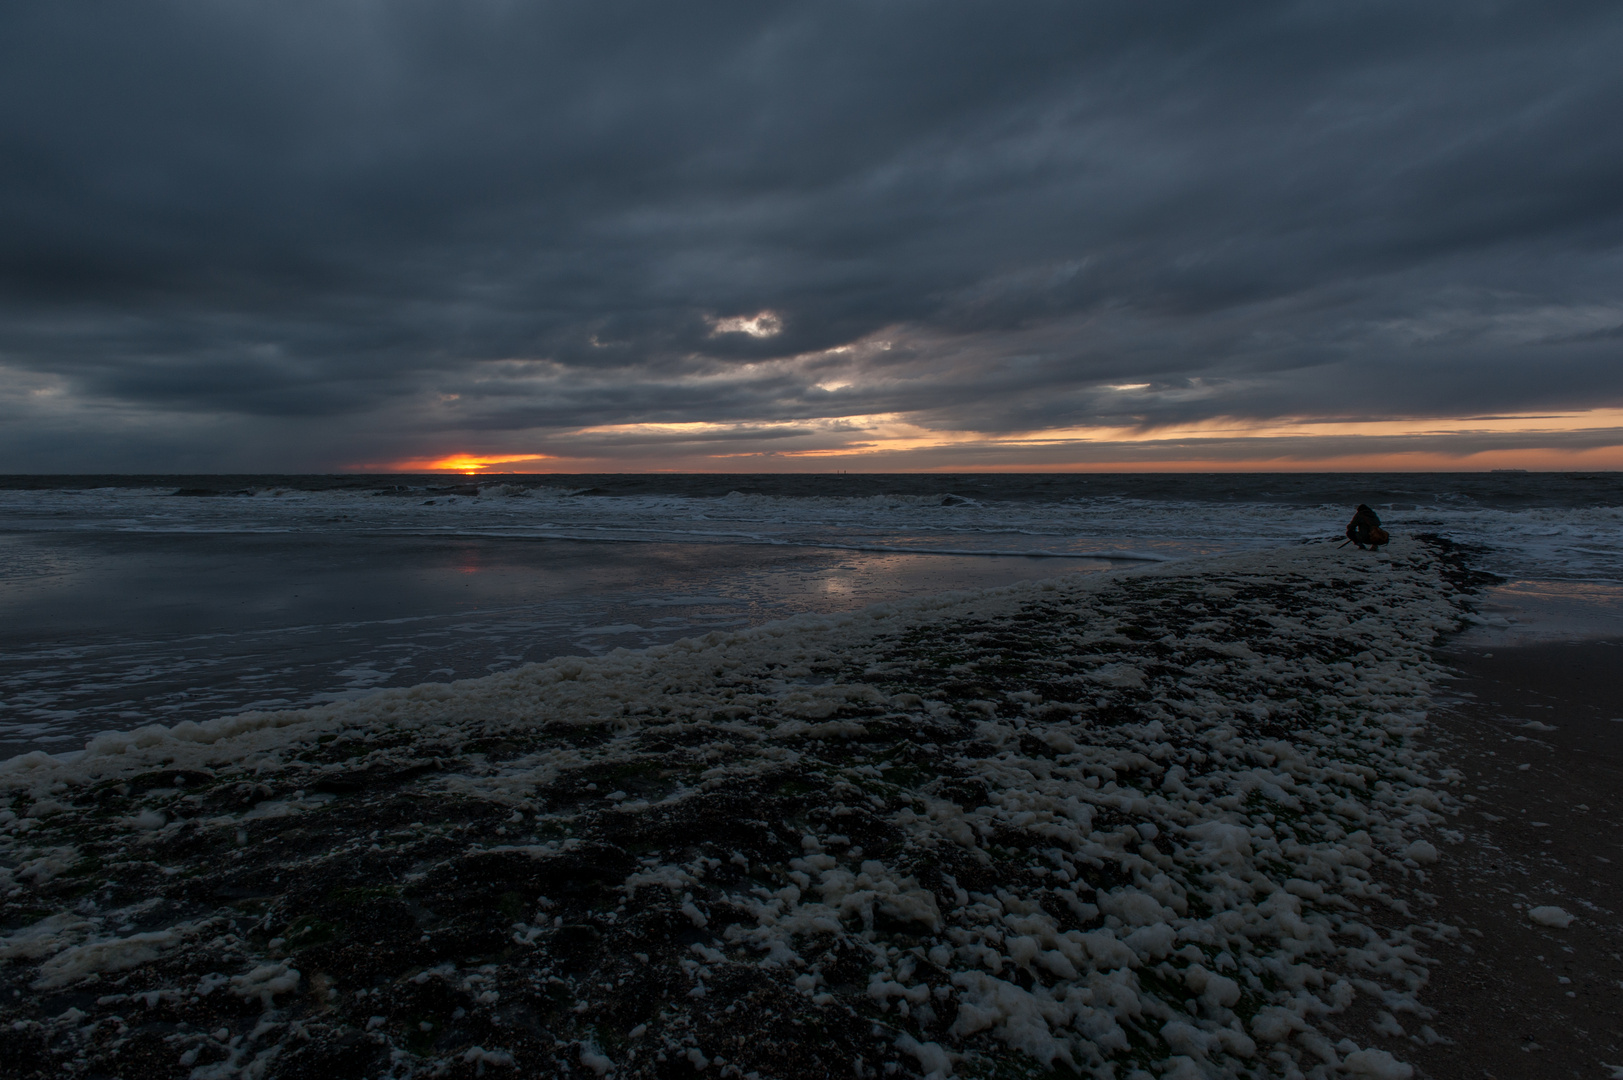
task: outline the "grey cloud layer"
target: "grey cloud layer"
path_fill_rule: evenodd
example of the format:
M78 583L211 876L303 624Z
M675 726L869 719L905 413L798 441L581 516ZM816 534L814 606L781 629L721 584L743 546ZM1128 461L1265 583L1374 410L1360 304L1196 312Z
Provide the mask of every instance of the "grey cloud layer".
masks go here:
M18 463L70 436L156 459L201 450L237 417L255 454L315 431L324 449L255 464L287 468L420 447L425 438L535 448L559 430L644 421L779 421L903 411L938 427L1000 432L1095 423L1168 424L1216 415L1399 415L1623 404L1623 126L1623 14L1615 4L1032 3L590 4L373 2L191 3L12 5L0 14L0 364L9 372L0 453ZM714 334L715 317L779 312L781 335ZM1149 382L1132 396L1102 386ZM161 415L167 436L143 437Z

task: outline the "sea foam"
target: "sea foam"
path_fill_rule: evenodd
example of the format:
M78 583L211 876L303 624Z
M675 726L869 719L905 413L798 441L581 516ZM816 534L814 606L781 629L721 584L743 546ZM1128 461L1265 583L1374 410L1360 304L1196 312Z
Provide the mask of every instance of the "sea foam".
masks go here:
M1000 1066L1037 1075L1061 1065L1093 1075L1409 1074L1390 1054L1326 1032L1359 999L1423 1017L1424 943L1453 929L1417 921L1392 883L1426 872L1454 778L1417 744L1437 669L1428 647L1461 624L1465 577L1439 546L1402 539L1377 556L1320 544L925 599L697 638L645 651L555 660L478 680L383 691L363 700L100 736L75 755L32 754L0 764L5 903L37 918L0 941L20 997L0 1004L0 1017L45 1058L83 1056L112 1072L138 1052L173 1054L199 1077L305 1075L320 1062L368 1075L449 1075L449 1069L658 1076L675 1059L728 1076L948 1075ZM85 1003L53 1017L43 1003L69 988Z

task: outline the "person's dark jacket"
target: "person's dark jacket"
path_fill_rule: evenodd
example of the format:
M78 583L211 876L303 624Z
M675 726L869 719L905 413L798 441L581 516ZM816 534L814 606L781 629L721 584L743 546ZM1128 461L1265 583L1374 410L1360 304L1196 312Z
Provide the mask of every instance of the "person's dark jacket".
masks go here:
M1370 507L1364 504L1359 504L1354 515L1346 530L1346 536L1361 549L1368 545L1372 544L1371 531L1381 527L1380 519Z

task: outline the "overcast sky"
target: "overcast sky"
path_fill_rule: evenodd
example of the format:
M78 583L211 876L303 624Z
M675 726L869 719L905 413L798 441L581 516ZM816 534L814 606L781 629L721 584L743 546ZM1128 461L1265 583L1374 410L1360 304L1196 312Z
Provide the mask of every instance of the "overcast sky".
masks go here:
M504 469L861 469L1198 466L1623 467L1623 4L1587 3L908 2L725 3L358 0L152 0L139 4L57 2L0 6L0 471L324 471L479 456Z

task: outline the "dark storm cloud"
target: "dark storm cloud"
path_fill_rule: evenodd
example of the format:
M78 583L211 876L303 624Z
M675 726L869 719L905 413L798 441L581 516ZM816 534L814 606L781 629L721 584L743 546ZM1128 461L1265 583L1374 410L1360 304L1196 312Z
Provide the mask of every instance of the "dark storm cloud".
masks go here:
M1222 416L1384 416L1623 404L1619 253L1623 238L1623 15L1614 4L1069 3L567 4L192 1L139 5L10 5L0 16L0 340L6 456L105 435L109 452L164 458L236 430L259 467L309 466L475 432L536 446L552 432L642 422L760 423L899 412L938 428L1000 432L1094 424L1156 426ZM726 332L718 318L776 313L780 333Z

